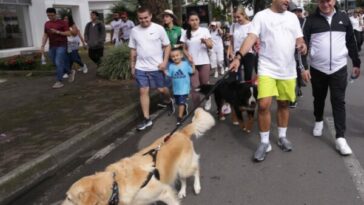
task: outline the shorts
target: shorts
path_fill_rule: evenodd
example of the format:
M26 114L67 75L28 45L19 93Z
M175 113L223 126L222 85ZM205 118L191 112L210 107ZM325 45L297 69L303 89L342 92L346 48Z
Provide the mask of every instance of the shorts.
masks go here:
M174 95L174 98L177 105L183 105L187 103L187 101L188 95Z
M284 80L275 79L271 77L265 76L259 76L258 79L258 99L275 96L277 97L276 99L280 101L287 101L294 102L296 99L296 94L295 90L296 84L296 78L292 79Z
M136 69L135 72L135 77L139 88L145 87L154 88L161 88L165 87L165 77L163 72L161 71L144 71Z

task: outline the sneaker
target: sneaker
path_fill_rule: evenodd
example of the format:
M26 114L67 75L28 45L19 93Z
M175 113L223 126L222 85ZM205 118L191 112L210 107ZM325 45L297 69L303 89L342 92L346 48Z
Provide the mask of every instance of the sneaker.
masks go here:
M268 152L269 152L273 149L272 148L270 143L260 143L257 150L256 151L254 155L254 159L259 162L264 160Z
M225 74L225 72L224 68L221 68L220 74L223 75Z
M69 82L73 82L75 80L75 76L76 72L75 70L72 70L69 76L68 82L69 80Z
M289 102L289 108L293 109L296 108L298 103L297 102L297 101L293 102Z
M174 112L175 114L175 102L173 98L170 98L170 101L167 105L168 110L168 114L169 116L173 114Z
M293 147L291 142L285 137L280 137L278 140L278 146L283 150L281 151L288 152L292 151Z
M313 136L317 137L321 137L322 136L323 128L323 121L318 121L320 122L315 122L314 128L313 131Z
M209 110L211 109L211 97L209 97L207 101L205 103L204 109L208 111Z
M183 104L185 105L184 114L184 116L187 116L189 113L188 107L188 103Z
M55 89L61 88L65 85L61 82L58 81L51 87Z
M178 126L181 125L182 121L182 118L178 117L177 116L177 121L176 125Z
M82 66L82 71L84 74L88 73L88 68L86 64L84 64L83 68Z
M63 76L63 79L65 79L69 78L69 76L66 72Z
M216 68L214 75L214 78L218 78L218 72Z
M153 124L151 119L144 119L141 123L137 125L137 130L138 130L140 131L145 129Z
M226 73L229 69L229 67L226 67L225 69Z
M346 139L342 137L338 138L337 137L335 144L336 144L336 148L340 153L340 154L345 156L353 154L352 153L352 151L350 147L347 143Z

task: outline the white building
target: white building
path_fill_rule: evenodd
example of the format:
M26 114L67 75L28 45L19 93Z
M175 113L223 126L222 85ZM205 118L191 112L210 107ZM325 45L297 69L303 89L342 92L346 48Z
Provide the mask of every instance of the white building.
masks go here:
M49 7L62 8L66 8L71 10L74 19L77 26L83 31L86 25L90 20L90 11L95 10L99 12L103 16L110 12L110 9L117 0L0 0L0 58L19 54L21 51L32 50L36 50L40 48L44 27L44 23L48 20L46 14L46 9Z

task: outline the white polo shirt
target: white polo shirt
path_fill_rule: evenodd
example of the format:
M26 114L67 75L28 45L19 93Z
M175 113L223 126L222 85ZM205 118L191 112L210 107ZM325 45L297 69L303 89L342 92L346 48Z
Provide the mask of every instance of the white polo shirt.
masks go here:
M208 49L205 44L201 42L201 38L210 38L211 40L211 36L209 31L207 28L199 27L196 31L192 31L191 34L192 34L191 39L187 39L187 32L183 32L180 40L187 45L189 54L192 56L195 65L201 65L210 64L210 61L208 53Z
M162 46L169 46L170 42L166 33L163 27L155 23L151 23L150 27L144 28L139 25L133 28L130 35L129 47L135 49L136 49L137 55L136 63L135 68L139 70L146 71L158 71L158 65L163 62L163 51Z
M136 25L132 22L134 21L128 20L125 22L121 20L121 28L123 33L122 38L127 40L128 39L130 38L130 35L132 28Z
M296 15L288 11L281 13L275 13L269 8L257 13L252 22L252 26L249 32L254 34L260 38L261 42L259 56L258 72L259 76L268 76L277 79L292 79L297 77L295 57L294 56L297 38L303 37L302 29L301 29L299 21Z

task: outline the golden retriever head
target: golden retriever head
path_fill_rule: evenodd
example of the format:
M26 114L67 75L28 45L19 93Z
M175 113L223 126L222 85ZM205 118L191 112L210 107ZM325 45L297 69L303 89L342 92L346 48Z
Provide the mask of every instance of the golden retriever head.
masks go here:
M63 201L62 205L101 205L108 204L109 196L110 198L112 190L113 178L112 173L108 172L101 172L94 175L84 177L79 180L72 185L66 194L67 196L65 200Z
M194 116L192 119L192 125L193 123L195 127L194 134L198 137L202 136L205 132L212 128L215 124L215 120L213 116L209 113L205 111L201 108L197 108L195 111Z

